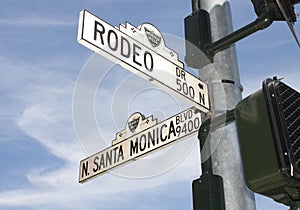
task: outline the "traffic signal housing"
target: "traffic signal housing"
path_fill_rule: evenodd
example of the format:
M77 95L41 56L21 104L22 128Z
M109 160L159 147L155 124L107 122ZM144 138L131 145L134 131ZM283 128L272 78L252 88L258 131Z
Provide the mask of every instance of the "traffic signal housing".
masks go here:
M272 198L278 202L288 205L300 200L300 95L297 91L275 78L264 80L262 89L242 100L238 103L235 109L235 116L239 139L240 149L243 165L245 180L248 187L255 192Z

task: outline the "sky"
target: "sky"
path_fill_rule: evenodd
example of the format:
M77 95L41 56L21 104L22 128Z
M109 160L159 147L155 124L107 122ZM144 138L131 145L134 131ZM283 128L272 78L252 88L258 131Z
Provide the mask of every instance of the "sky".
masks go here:
M60 209L92 209L111 210L118 209L163 210L192 209L191 181L200 176L200 163L198 143L195 135L171 147L112 172L103 175L83 184L78 184L79 168L79 161L85 158L92 153L103 149L110 145L116 133L124 128L127 118L137 110L148 116L153 115L161 121L175 114L179 110L189 107L187 103L133 75L120 67L95 54L77 42L78 19L80 10L86 9L113 26L117 26L127 21L136 27L145 22L151 23L164 34L166 45L178 52L184 37L183 19L191 13L191 2L179 0L168 1L108 0L67 0L63 1L19 0L1 0L0 25L0 99L1 103L0 110L0 209ZM275 76L284 77L284 82L299 90L299 55L300 50L284 22L276 22L270 27L242 40L236 44L241 83L244 88L244 97L261 88L261 84L264 79ZM85 75L85 71L89 74L85 82L86 92L80 92L80 102L84 103L88 93L94 94L94 115L97 125L94 129L89 128L84 119L73 117L77 107L82 104L73 104L81 80ZM250 1L231 0L231 4L234 29L238 29L256 18ZM284 210L289 208L262 196L256 195L257 210ZM184 61L184 49L179 55L179 60ZM296 23L296 31L300 34L300 25ZM90 86L94 88L93 92L89 92ZM146 173L146 167L153 170ZM83 112L89 108L81 107Z

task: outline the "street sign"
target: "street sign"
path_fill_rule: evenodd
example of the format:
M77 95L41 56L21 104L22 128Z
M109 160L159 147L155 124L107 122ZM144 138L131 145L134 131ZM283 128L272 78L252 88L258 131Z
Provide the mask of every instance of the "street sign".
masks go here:
M139 158L152 152L162 148L188 136L197 132L201 124L201 114L199 109L192 107L166 120L159 123L151 116L146 118L146 117L139 113L135 113L129 117L124 130L117 133L115 140L112 141L112 146L97 153L87 158L80 161L79 182L82 183L91 179L112 169L137 158Z
M153 25L146 23L137 28L128 23L121 25L117 28L110 25L104 21L83 9L80 13L78 33L78 42L84 46L120 65L126 69L140 76L158 86L190 102L199 109L204 112L208 112L210 109L207 84L203 82L188 72L184 70L184 66L182 62L178 60L177 53L166 47L162 35Z

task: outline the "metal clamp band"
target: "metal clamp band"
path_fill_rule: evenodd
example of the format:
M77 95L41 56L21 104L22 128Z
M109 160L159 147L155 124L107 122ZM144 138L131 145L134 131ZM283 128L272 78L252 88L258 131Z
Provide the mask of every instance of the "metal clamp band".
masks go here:
M215 84L222 83L231 84L237 86L240 90L242 93L244 89L241 83L231 80L225 79L221 79L223 80L213 80L208 83Z

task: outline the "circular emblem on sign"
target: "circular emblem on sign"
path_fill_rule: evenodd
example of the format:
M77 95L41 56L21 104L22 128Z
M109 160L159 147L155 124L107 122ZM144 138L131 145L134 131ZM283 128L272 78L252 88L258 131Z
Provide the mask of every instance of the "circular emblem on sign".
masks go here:
M143 31L144 31L147 38L147 39L152 46L152 47L156 48L157 47L161 44L162 40L162 36L158 29L156 29L153 25L146 23L141 26Z
M159 46L159 45L161 42L161 37L159 35L155 34L155 32L145 27L144 29L147 36L148 41L150 42L153 47L155 47Z
M128 120L127 125L129 129L132 133L135 131L138 126L140 121L142 120L140 119L144 119L144 116L140 113L136 113L132 114Z

